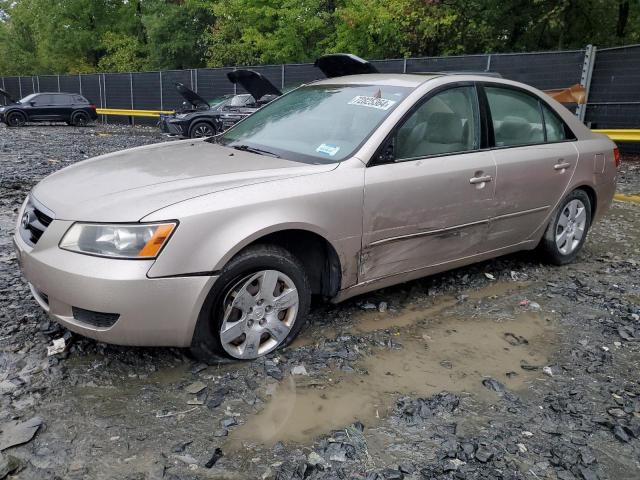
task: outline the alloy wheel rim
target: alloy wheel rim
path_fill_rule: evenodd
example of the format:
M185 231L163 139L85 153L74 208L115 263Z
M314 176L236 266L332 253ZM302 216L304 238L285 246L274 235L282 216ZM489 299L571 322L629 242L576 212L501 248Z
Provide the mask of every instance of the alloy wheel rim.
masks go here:
M567 203L562 210L558 219L556 226L555 237L556 245L560 253L564 255L570 254L576 250L580 243L584 235L586 226L586 208L584 204L581 200L575 199Z
M298 292L292 280L285 274L276 270L263 270L245 277L233 286L223 300L223 320L219 335L221 344L225 351L234 358L243 359L254 359L275 350L288 336L294 324L299 306Z
M212 136L212 132L209 126L197 126L194 132L196 137Z
M17 126L21 125L21 117L18 115L14 115L16 114L10 116L9 122L11 125L12 126Z

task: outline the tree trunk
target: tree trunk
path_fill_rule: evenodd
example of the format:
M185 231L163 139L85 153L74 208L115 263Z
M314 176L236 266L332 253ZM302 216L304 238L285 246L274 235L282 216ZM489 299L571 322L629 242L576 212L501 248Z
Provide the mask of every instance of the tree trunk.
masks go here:
M619 1L618 6L618 17L616 27L616 35L620 38L624 38L629 16L630 2L627 0Z

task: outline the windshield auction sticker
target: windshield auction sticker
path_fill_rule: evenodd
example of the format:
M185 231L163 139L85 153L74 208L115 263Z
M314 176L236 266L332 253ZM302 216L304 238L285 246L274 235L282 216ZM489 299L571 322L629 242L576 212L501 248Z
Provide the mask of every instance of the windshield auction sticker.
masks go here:
M383 110L387 110L393 106L396 102L396 101L380 98L368 96L357 96L347 103L351 105L356 105L368 107Z
M336 153L340 150L340 146L330 145L324 143L317 147L316 152L326 154L330 156L335 156Z

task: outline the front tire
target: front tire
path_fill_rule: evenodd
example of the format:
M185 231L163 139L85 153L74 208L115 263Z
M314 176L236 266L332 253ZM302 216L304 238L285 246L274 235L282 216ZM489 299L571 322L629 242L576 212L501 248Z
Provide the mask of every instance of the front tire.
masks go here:
M209 137L214 136L216 133L215 129L212 125L207 122L197 122L191 127L189 136L192 138L196 138Z
M6 122L7 126L12 127L21 127L25 125L27 119L24 114L20 112L15 111L9 113L6 118Z
M289 345L303 328L311 299L311 292L308 279L300 261L285 249L272 245L257 245L248 248L236 255L223 270L208 296L197 323L191 347L192 353L201 360L210 363L220 360L220 356L241 360L252 360Z
M570 193L561 203L551 219L539 246L539 250L544 260L556 265L563 265L573 262L584 244L591 222L592 206L588 195L582 190L578 189Z

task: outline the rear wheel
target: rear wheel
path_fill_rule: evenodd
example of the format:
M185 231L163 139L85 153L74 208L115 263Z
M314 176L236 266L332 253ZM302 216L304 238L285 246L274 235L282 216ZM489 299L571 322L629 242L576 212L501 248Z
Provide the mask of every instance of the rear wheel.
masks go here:
M582 190L575 190L564 199L554 214L541 241L539 248L545 260L557 265L563 265L571 262L575 259L585 242L591 221L591 203L587 194Z
M215 131L214 127L210 124L206 122L198 122L192 126L190 130L190 137L193 138L210 137L215 135Z
M26 121L26 116L22 113L17 111L15 112L10 112L6 117L6 122L9 127L21 127L25 125Z
M73 114L71 118L71 125L78 127L82 127L86 126L89 122L90 119L88 114L83 111L79 111L74 113Z
M271 245L257 245L246 249L231 260L215 283L205 303L195 330L191 350L202 361L212 362L224 356L242 360L254 359L290 344L303 327L310 303L311 293L307 277L300 261L285 249Z

